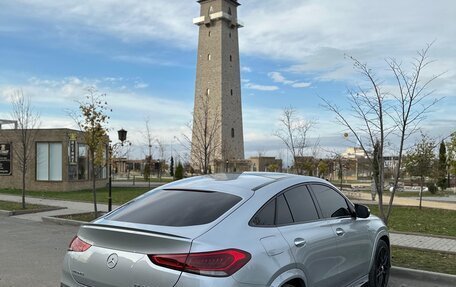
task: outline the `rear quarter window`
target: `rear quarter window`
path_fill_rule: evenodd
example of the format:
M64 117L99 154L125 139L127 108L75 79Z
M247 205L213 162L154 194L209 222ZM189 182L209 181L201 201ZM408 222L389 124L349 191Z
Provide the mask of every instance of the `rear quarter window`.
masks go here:
M106 218L109 220L145 224L154 225L184 227L182 226L189 226L207 224L215 220L238 203L242 198L238 196L220 192L195 191L183 190L159 190L148 195L120 209Z

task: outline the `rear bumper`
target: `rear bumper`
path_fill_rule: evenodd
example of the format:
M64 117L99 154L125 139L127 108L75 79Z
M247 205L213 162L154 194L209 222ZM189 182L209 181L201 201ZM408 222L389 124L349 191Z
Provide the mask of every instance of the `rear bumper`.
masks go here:
M178 281L174 287L211 287L215 286L232 287L268 287L264 285L257 285L247 284L241 283L237 281L232 277L211 277L188 273L183 272L180 277Z

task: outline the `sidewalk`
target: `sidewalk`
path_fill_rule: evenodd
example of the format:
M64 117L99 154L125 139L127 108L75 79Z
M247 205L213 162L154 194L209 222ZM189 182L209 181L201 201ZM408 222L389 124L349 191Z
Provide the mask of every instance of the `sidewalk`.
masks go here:
M390 233L391 244L395 246L444 252L448 253L448 252L456 254L456 237L454 238L449 237L447 238L430 236L423 236L414 234L396 233ZM54 211L20 215L13 217L24 219L41 222L43 216L50 216L88 212L93 211L93 203L76 202L59 200L32 198L30 197L26 199L28 203L39 204L54 206L67 207L67 209L58 210ZM0 194L0 200L20 202L22 197L18 196ZM107 211L108 208L106 204L98 204L98 210L103 211ZM117 206L113 206L115 209Z
M36 213L26 214L14 216L16 218L26 219L29 220L42 222L42 216L51 216L71 214L79 213L92 212L93 210L93 203L80 202L72 201L56 200L36 198L29 197L25 199L27 203L36 204L40 204L44 205L53 206L66 207L66 209L57 210L53 211ZM17 202L21 202L21 196L8 195L0 194L0 200L10 201ZM107 212L108 208L107 204L97 204L98 211L103 211ZM113 205L113 210L118 206Z
M435 198L431 198L431 200L427 200L427 198L423 196L422 205L424 207L443 209L452 210L456 210L456 203L451 200L443 201L436 201ZM364 192L358 192L344 191L343 193L351 199L357 201L357 200L361 201L365 203L374 204L378 204L378 196L375 201L371 201L371 194ZM394 199L393 205L414 206L419 206L419 198L411 197L401 197L395 196ZM383 196L383 203L389 203L390 197L388 196Z

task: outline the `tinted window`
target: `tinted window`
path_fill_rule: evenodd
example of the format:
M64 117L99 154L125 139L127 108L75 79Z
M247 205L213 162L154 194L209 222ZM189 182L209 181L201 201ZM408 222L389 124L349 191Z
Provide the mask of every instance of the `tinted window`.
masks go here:
M323 215L325 218L346 216L350 216L350 214L347 203L343 197L337 192L331 188L323 185L312 185L312 189L320 206L322 210Z
M276 216L276 224L279 225L283 224L292 223L293 219L289 208L284 196L282 195L281 195L277 197Z
M252 222L255 225L274 225L275 211L275 200L273 200L268 203L253 217Z
M302 222L315 220L319 218L313 201L311 197L309 192L305 186L302 186L291 189L284 194L287 201L290 207L293 218L295 222Z
M241 200L240 197L229 194L218 192L208 192L175 190L161 190L152 193L126 206L110 215L107 219L112 220L136 223L157 225L170 226L186 226L206 224L215 220Z

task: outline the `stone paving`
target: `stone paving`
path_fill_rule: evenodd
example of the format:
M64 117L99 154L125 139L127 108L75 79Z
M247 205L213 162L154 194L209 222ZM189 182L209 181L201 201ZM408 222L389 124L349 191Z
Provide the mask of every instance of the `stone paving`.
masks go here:
M394 233L390 233L390 238L393 245L403 247L422 249L436 251L447 252L456 254L456 238L452 239L448 238L435 237L425 236L410 234Z
M392 245L396 246L444 252L456 254L456 237L453 238L449 237L448 238L410 234L398 233L390 233L391 243ZM32 214L27 214L15 216L17 218L25 219L35 221L42 221L42 216L50 216L88 212L93 211L93 203L78 202L59 200L54 200L28 197L27 200L28 203L39 204L54 206L66 207L66 209L52 211ZM20 202L22 198L19 196L0 194L0 200ZM105 211L108 209L106 204L98 204L98 210ZM113 208L118 207L113 205Z

